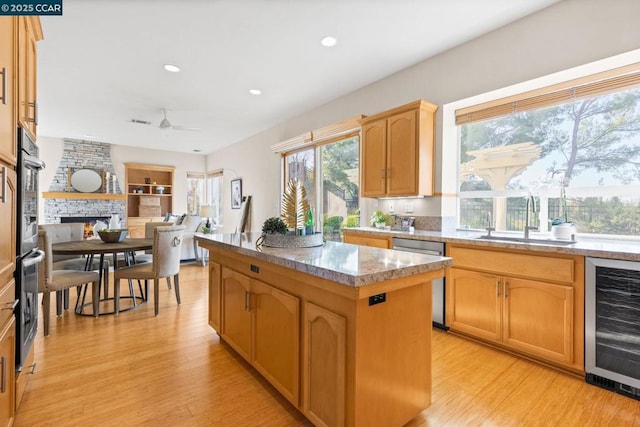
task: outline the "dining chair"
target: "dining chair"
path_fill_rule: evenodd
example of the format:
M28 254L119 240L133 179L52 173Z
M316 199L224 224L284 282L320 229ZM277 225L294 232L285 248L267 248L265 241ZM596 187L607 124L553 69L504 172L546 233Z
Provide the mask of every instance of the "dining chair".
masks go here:
M50 298L50 292L57 292L74 287L92 283L92 291L93 313L94 317L99 317L99 285L100 273L95 271L67 270L58 270L53 268L52 243L49 232L44 229L39 229L38 234L40 248L45 254L43 262L39 263L38 280L38 291L43 293L42 303L43 309L44 336L49 336Z
M154 222L153 221L145 223L145 238L149 239L153 239L154 235L154 231L156 227L163 226L167 226L171 224L167 222ZM134 262L137 264L148 263L152 263L152 250L148 250L143 254L139 254L134 256ZM166 277L167 285L168 289L171 289L171 277Z
M149 280L153 279L154 283L154 312L157 317L159 310L159 282L160 278L167 278L172 276L174 280L174 287L177 304L180 304L179 281L180 259L182 241L185 228L184 226L162 226L154 228L153 236L152 263L136 264L114 270L114 280L115 284L114 301L114 311L116 315L119 313L120 285L120 279L137 280L145 280L146 298L148 300L149 288Z
M70 241L82 241L84 238L84 223L57 223L55 224L42 224L37 227L40 229L47 230L51 244ZM84 271L100 269L100 260L96 258L79 257L75 255L53 255L53 270L79 270ZM62 315L62 303L64 295L64 308L68 310L68 289L56 292L56 309L57 315ZM109 274L110 264L108 260L104 259L102 270L105 295L107 294L109 285Z

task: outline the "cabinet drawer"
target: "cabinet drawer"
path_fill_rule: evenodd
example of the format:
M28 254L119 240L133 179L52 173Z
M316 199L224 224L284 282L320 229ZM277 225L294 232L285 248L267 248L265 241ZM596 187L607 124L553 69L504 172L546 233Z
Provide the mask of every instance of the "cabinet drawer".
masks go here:
M545 256L510 253L501 253L492 251L455 247L450 247L449 254L453 259L453 266L517 276L523 276L531 278L570 283L574 283L574 259L556 258Z
M28 379L33 373L35 369L34 358L35 360L35 343L34 343L25 361L22 371L18 375L16 379L16 390L15 388L16 396L15 402L16 411L18 410L21 400L24 394L25 389Z
M387 249L390 248L390 243L388 238L381 238L362 236L357 236L344 234L344 242L347 243L373 247L383 248Z
M0 328L13 316L13 312L12 308L15 300L15 281L11 280L7 285L0 289Z

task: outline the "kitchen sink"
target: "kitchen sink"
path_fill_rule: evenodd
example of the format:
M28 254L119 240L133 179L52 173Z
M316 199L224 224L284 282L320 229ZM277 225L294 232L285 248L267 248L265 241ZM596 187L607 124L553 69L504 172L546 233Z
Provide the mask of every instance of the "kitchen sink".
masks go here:
M537 239L537 238L512 237L504 236L491 236L483 235L476 238L482 240L501 242L514 242L521 243L540 244L560 246L567 246L576 243L576 241L568 240Z

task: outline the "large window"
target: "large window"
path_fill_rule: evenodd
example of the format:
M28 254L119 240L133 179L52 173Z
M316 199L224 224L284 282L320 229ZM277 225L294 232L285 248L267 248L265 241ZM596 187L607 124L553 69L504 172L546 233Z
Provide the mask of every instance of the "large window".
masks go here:
M213 225L220 228L223 224L222 194L223 192L223 172L221 171L216 171L207 173L207 196L206 200L208 205L211 206Z
M330 142L317 145L284 155L285 173L285 183L291 178L297 178L304 183L308 198L314 217L316 230L322 230L326 239L331 240L341 240L341 231L344 226L357 226L359 222L359 202L358 198L359 184L359 135L350 135Z
M618 75L595 76L563 88L549 88L502 102L498 101L455 112L459 128L460 155L459 174L459 225L463 228L484 229L492 218L497 230L520 230L524 228L526 196L530 194L536 197L540 210L536 218L542 231L547 231L553 219L573 222L580 233L623 235L640 235L640 88L640 74L635 69Z
M200 208L204 203L204 195L205 181L204 174L199 173L187 172L187 214L192 215L200 215Z

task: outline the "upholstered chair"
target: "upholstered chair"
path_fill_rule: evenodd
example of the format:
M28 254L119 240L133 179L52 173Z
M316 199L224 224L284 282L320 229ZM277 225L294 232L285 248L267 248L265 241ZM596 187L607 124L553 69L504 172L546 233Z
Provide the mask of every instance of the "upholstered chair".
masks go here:
M40 228L38 234L40 248L45 254L43 262L39 263L38 280L38 289L42 294L44 335L49 336L50 298L50 292L57 292L74 287L92 283L92 291L93 313L96 318L99 314L99 285L100 273L93 271L69 270L57 270L53 268L52 244L48 231Z
M150 239L154 238L154 231L156 227L172 225L171 223L165 222L146 222L145 225L145 238ZM134 258L136 264L147 263L152 263L152 251L150 250L142 254L136 254ZM171 289L171 277L166 277L167 285L168 289Z
M62 242L75 241L81 241L84 237L84 223L58 223L56 224L43 224L39 225L39 230L47 230L51 244ZM53 270L98 270L100 266L99 258L93 258L91 265L88 265L88 258L80 257L73 255L53 255ZM110 265L109 261L105 259L103 263L103 279L105 295L108 293L109 279L109 271ZM63 290L56 293L56 309L57 315L61 315L62 311ZM68 289L64 289L64 303L65 309L68 309Z
M174 287L177 303L180 304L179 281L180 258L182 241L185 228L184 226L160 226L154 228L153 234L152 263L136 264L126 267L119 268L114 271L114 277L115 287L114 298L115 314L119 313L120 279L137 280L145 280L146 294L148 300L149 288L148 280L154 279L154 305L155 315L158 315L159 309L159 279L164 278L173 277L174 281Z

